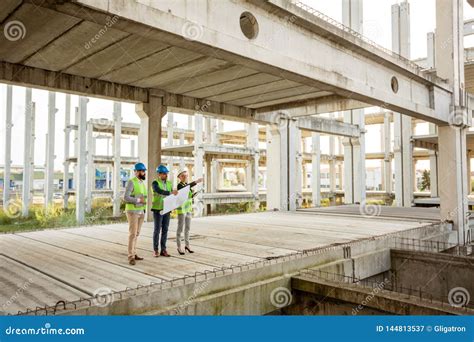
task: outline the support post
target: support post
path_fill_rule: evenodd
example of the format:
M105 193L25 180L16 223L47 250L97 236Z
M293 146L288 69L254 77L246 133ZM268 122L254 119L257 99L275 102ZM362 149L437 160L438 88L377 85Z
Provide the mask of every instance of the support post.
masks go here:
M70 140L70 134L71 130L70 125L70 116L71 98L71 94L66 94L65 109L64 134L64 150L63 173L63 208L66 209L68 208L69 191L69 168L70 164L69 160Z
M194 178L203 178L204 174L204 149L202 145L203 143L203 136L204 122L202 114L196 113L194 116L195 127L194 150ZM194 216L199 217L203 215L204 207L202 197L202 193L198 193L194 200ZM197 192L201 190L205 185L201 183L195 186L195 191Z
M392 170L391 147L391 123L390 125L391 117L390 119L391 113L385 113L384 116L383 132L384 162L384 190L387 194L391 194L393 186L392 185Z
M435 198L439 197L438 186L438 151L429 150L430 176L430 197ZM437 126L431 123L429 125L429 134L437 134Z
M81 96L79 100L78 121L76 121L78 126L77 131L77 147L77 161L76 174L77 182L75 192L76 190L76 219L79 224L83 224L85 221L85 206L86 194L85 190L86 184L86 167L87 163L86 152L86 147L87 109L87 104L89 99Z
M12 119L12 86L7 84L6 97L6 112L5 125L4 156L4 173L3 196L3 204L4 208L6 208L10 199L10 192L11 170L11 158L12 136L12 126L13 128Z
M121 130L122 120L121 111L122 107L120 102L114 102L113 107L114 132L113 137L113 177L112 181L113 197L113 217L119 217L121 213L120 214L121 194Z
M312 174L311 179L312 197L312 201L313 207L319 207L321 204L321 174L320 170L321 166L321 161L320 138L320 133L312 133Z
M56 93L51 90L48 94L48 126L47 131L46 152L45 179L44 204L45 208L52 204L53 200L54 184L54 178L55 140L55 118L57 110L56 105Z
M87 166L86 171L87 175L86 182L86 212L91 214L92 208L92 202L93 198L92 193L95 187L95 171L94 160L93 160L95 152L95 146L93 132L94 125L91 120L87 124L86 142L87 146Z
M414 182L412 172L412 135L412 121L411 117L394 112L394 148L395 170L395 198L398 206L411 207L413 198L413 186ZM392 5L392 50L397 53L406 58L410 58L410 30L409 3L405 1L400 4L396 4Z
M466 133L468 125L471 125L471 114L466 112L466 96L464 88L464 58L463 35L463 0L436 0L436 67L438 76L442 78L447 79L453 90L452 109L450 116L453 120L451 126L440 126L438 130L439 164L443 166L438 169L438 180L440 199L441 219L453 222L453 228L457 233L458 245L464 245L470 242L472 238L468 220L467 162Z
M152 200L151 191L151 183L156 177L156 169L159 165L161 161L161 133L162 129L161 124L162 117L167 113L167 106L163 105L163 97L155 96L150 95L148 102L143 102L136 105L136 111L139 116L141 121L139 135L139 160L145 164L148 170L147 179L147 187L149 194L147 204L147 221L151 221L153 219L151 213L151 204Z
M32 201L32 180L34 173L34 162L32 158L32 153L34 150L34 134L33 136L34 118L32 96L32 88L26 88L25 97L25 119L24 126L25 130L24 135L24 148L23 171L22 205L22 217L28 217L29 213L29 209Z

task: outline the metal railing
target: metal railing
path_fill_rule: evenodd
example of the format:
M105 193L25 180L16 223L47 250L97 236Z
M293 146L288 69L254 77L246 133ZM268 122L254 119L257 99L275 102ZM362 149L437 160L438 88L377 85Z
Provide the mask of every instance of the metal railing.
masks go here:
M350 34L361 40L367 44L372 48L380 51L397 58L404 62L414 69L419 73L424 69L414 62L407 58L395 52L376 43L372 40L364 36L360 33L336 20L326 15L312 7L300 1L295 5L318 18L323 20L328 23L340 29L345 32Z

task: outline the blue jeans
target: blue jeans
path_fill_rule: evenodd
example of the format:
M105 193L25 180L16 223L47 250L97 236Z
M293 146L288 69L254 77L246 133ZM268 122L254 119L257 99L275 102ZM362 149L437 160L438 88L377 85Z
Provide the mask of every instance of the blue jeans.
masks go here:
M160 238L160 244L161 252L165 251L166 249L167 236L170 219L170 213L164 214L166 215L161 215L159 211L153 211L154 223L153 241L153 245L154 251L158 251L158 241ZM161 233L161 240L160 237L160 231Z

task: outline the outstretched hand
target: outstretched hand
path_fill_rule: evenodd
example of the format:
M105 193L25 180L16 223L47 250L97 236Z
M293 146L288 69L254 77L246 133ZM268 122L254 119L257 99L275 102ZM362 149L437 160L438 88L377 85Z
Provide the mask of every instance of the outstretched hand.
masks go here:
M199 183L203 182L203 178L200 178L198 179L194 182Z
M173 190L172 193L173 195L177 195L178 194L178 190Z

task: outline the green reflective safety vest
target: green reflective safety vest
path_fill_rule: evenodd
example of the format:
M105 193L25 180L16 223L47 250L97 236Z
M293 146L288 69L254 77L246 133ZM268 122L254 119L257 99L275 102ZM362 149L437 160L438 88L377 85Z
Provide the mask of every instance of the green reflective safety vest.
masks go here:
M157 210L162 210L163 208L163 201L165 196L157 193L152 189L153 194L152 203L152 209ZM163 180L159 179L154 180L156 181L160 190L163 190L171 192L172 190L172 184L170 181L166 181L166 189L162 181Z
M190 212L192 212L192 201L193 193L190 188L190 190L188 194L188 198L183 204L183 205L177 208L177 214L184 214ZM181 183L181 184L185 185L182 183Z
M132 182L134 187L132 193L132 194L135 198L142 197L144 198L144 204L139 206L136 205L132 203L126 203L125 210L128 211L142 210L146 210L147 190L145 182L141 181L136 177L134 177L130 179Z

